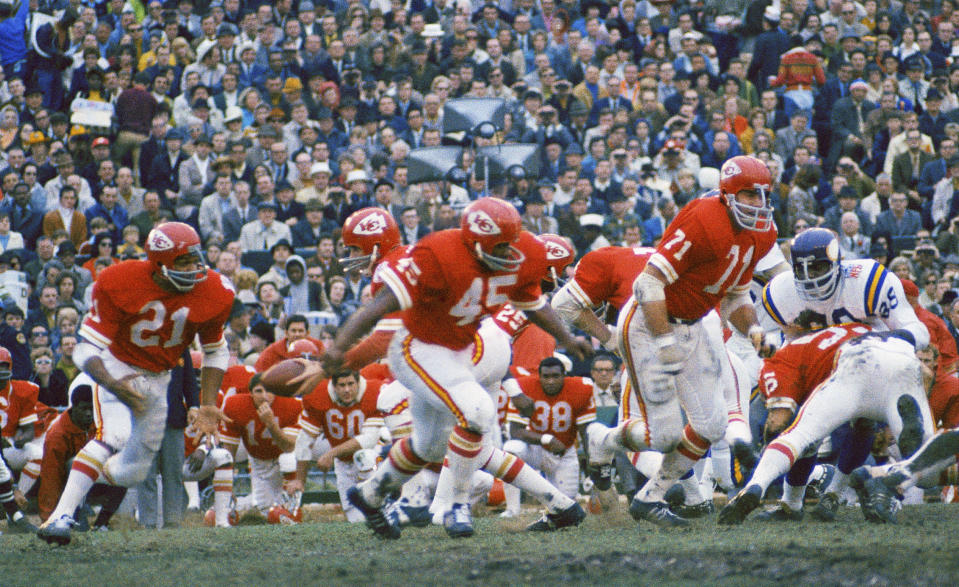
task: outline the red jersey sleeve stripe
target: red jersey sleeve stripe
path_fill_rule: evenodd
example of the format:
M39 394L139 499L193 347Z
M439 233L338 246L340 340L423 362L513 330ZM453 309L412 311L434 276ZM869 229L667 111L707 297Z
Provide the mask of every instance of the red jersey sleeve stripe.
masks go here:
M575 280L569 283L569 292L576 300L586 307L591 307L596 305Z
M678 279L678 274L666 257L657 252L649 258L648 264L652 265L661 271L668 280L668 284L672 283Z
M387 286L396 296L403 310L410 308L413 304L411 295L402 279L389 267L384 264L377 269L380 277Z
M319 436L322 431L319 427L313 424L303 415L301 415L299 421L299 427L310 435L314 437Z
M92 344L103 349L109 348L112 342L111 340L84 322L84 324L79 328L79 335Z

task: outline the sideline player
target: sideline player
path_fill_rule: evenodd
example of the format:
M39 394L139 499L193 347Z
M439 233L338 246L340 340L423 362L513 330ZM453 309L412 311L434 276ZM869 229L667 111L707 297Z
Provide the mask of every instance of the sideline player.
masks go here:
M13 359L8 349L0 346L0 430L2 446L2 458L9 469L20 472L20 478L17 489L21 495L25 495L34 486L40 474L44 438L43 433L45 423L41 421L38 412L38 407L45 408L44 404L38 404L39 387L34 383L22 380L12 379Z
M446 454L452 475L454 504L443 522L450 536L471 536L474 530L467 500L472 473L482 466L497 470L507 461L505 453L494 464L491 460L492 447L482 443L494 420L495 408L492 399L473 374L471 357L479 322L508 302L549 333L573 355L583 356L590 351L587 344L572 337L546 303L540 291L540 280L545 271L545 252L532 248L528 254L516 246L521 234L521 218L512 204L490 197L474 201L464 210L460 228L430 234L411 248L406 256L380 265L376 273L386 284L370 304L351 317L324 358L326 371L337 371L346 350L384 315L403 309L403 328L393 336L388 354L393 375L411 391L410 406L413 423L413 435L394 444L387 459L370 479L349 491L348 498L364 514L373 530L383 537L398 538L400 531L389 523L381 510L385 497L430 462L440 462ZM558 494L547 507L565 525L577 524L584 514L578 504ZM528 246L542 248L542 243L533 238Z
M781 380L775 371L763 371L763 382L768 392L783 386L782 399L777 405L785 407L790 399L798 404L807 396L793 423L765 449L755 471L743 490L724 507L719 516L720 524L739 524L756 508L769 485L782 474L786 473L807 449L846 422L861 418L887 422L904 456L911 456L932 433L933 423L922 382L920 363L912 346L912 334L904 330L860 334L864 329L854 323L830 328L797 339L783 348L780 353L789 354L791 345L799 356L793 355L788 362L795 371L800 363L810 378L799 377L786 372ZM781 409L770 414L775 426L789 418Z
M214 402L230 356L222 332L233 304L234 290L217 272L208 269L202 257L200 240L195 230L184 223L170 222L155 227L146 238L147 261L131 260L103 269L93 286L91 307L79 331L83 341L75 348L74 361L99 384L95 390L97 438L89 442L75 458L63 495L51 516L37 534L49 543L69 544L74 511L100 476L110 484L129 487L143 481L159 448L166 422L166 397L171 368L198 334L204 353L201 375L201 404L196 424L202 434L214 436L221 415Z
M722 439L726 430L727 411L722 378L723 345L720 334L706 327L701 319L718 305L723 318L758 345L763 334L748 292L755 264L776 244L776 230L768 195L771 184L770 172L763 162L750 156L736 156L722 166L719 196L700 198L689 203L668 226L655 253L633 284L634 299L620 313L618 329L623 339L620 346L633 388L639 390L644 419L632 419L601 435L590 434L590 453L610 460L614 451L624 446L633 451L651 449L664 452L663 462L630 504L631 516L664 526L686 525L688 521L672 513L664 500L665 492L705 454L712 442ZM683 412L689 422L684 426Z

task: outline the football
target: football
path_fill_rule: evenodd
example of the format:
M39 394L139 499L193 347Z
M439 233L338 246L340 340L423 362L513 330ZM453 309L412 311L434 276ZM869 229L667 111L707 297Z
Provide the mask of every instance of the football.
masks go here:
M270 392L278 396L291 397L295 395L301 384L290 384L289 381L304 372L304 366L296 360L292 359L286 359L270 367L263 375L261 381L264 387Z

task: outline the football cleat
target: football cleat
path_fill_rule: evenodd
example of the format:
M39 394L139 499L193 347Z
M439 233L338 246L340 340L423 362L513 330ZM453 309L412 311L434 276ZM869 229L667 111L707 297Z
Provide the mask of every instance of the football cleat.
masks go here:
M902 395L897 402L897 410L902 420L903 426L898 438L897 443L901 454L904 459L911 456L918 450L922 443L924 430L923 429L921 412L916 399L908 395Z
M728 525L736 525L741 524L750 513L758 507L762 498L763 490L757 485L749 485L730 501L719 513L718 523Z
M452 538L463 538L473 536L474 530L471 512L469 504L459 503L455 503L450 510L445 513L444 518L444 527L448 535Z
M839 497L837 493L833 492L828 492L821 496L818 503L810 512L811 517L819 521L826 522L830 522L835 521L839 506Z
M575 502L567 508L554 513L546 513L539 519L527 526L527 531L540 532L551 532L562 528L578 526L586 517L586 513L578 503Z
M778 502L775 506L756 515L754 519L765 521L784 522L782 521L796 522L801 521L805 515L802 509L795 510L791 508L784 502Z
M676 527L685 526L689 524L688 520L678 516L671 511L665 502L648 502L640 500L638 497L634 497L629 508L630 514L635 521L645 520L661 527Z
M683 503L670 507L671 511L679 517L687 519L693 519L707 516L711 514L715 511L715 506L711 500L707 499L699 503L690 505Z
M896 514L901 507L895 488L900 483L906 479L902 473L895 473L881 478L874 477L865 481L865 483L869 497L869 507L877 516L879 523L888 523L897 524Z
M821 464L814 467L813 472L810 477L806 492L806 497L820 497L825 494L835 476L837 470L835 466L830 464ZM818 469L819 473L818 478L816 475Z
M402 498L389 504L385 509L385 514L390 524L399 527L409 526L420 527L424 527L430 525L432 516L429 511L429 506L411 506L406 498Z
M64 515L55 520L50 520L39 528L37 532L38 537L50 544L66 545L70 543L71 539L71 531L76 522L68 515Z
M379 537L387 539L398 539L401 534L400 527L392 526L380 508L377 508L368 504L363 497L361 492L358 487L354 486L347 491L347 500L363 514L366 520L366 525Z
M15 520L8 519L7 529L10 534L32 534L37 532L38 528L30 522L24 515Z
M869 490L871 486L866 483L873 478L867 467L861 466L853 471L850 475L849 482L851 488L856 492L861 510L866 521L874 523L882 523L882 520L877 512L871 507L871 498Z

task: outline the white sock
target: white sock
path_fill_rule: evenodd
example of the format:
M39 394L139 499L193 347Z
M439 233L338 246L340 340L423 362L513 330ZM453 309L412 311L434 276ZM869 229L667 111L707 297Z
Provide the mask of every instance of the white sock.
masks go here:
M65 515L73 517L77 508L84 500L90 489L100 476L104 463L113 453L112 449L97 441L91 441L84 446L74 459L66 484L56 507L48 519L55 521Z
M802 509L806 486L793 486L784 481L784 488L782 500L787 506L794 511L798 511Z

